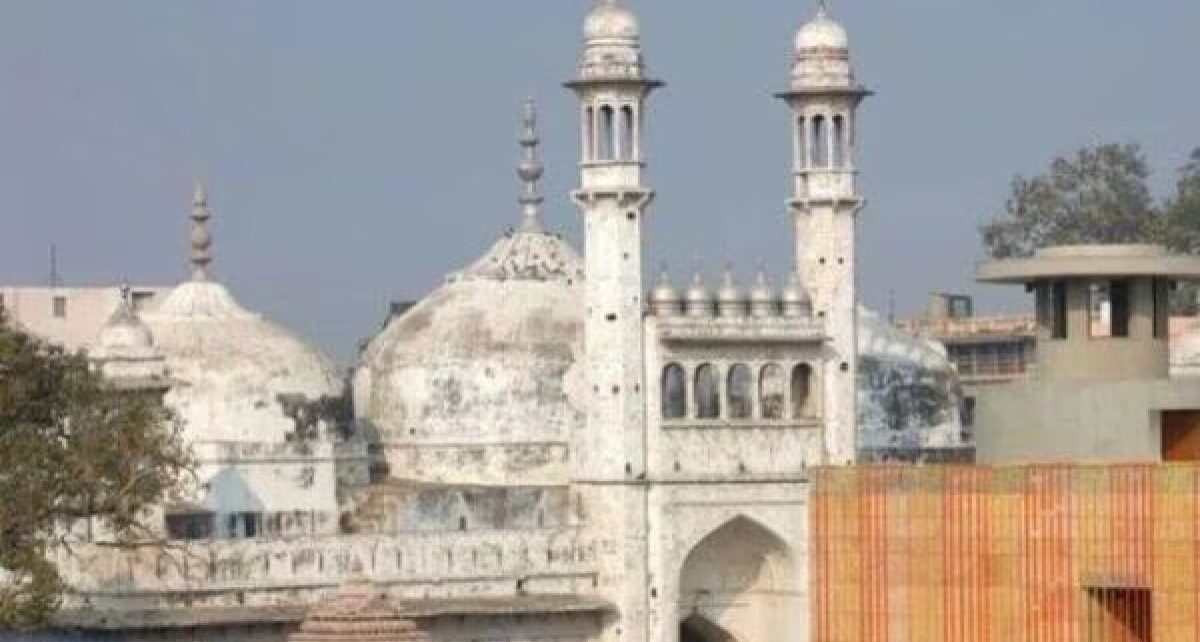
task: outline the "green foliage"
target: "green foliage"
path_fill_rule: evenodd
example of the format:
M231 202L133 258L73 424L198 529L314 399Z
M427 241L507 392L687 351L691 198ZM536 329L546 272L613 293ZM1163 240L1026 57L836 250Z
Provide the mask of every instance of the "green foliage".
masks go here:
M1045 174L1029 178L1018 176L1013 179L1012 190L1003 215L984 225L982 231L984 242L993 258L1028 257L1040 247L1051 245L1093 243L1106 244L1157 242L1163 236L1163 219L1147 186L1148 169L1145 157L1138 145L1108 144L1080 150L1072 157L1055 158Z
M46 560L51 548L68 545L67 527L86 519L96 519L119 536L133 536L147 508L170 492L191 464L178 434L178 426L156 395L120 392L108 388L83 355L64 352L7 325L0 310L0 567L7 576L0 584L0 627L29 627L43 622L57 607L63 588L54 565Z
M1142 149L1137 144L1105 144L1081 149L1072 156L1055 158L1044 173L1030 178L1015 176L1003 213L980 227L984 244L992 258L1028 257L1041 247L1066 244L1160 243L1179 253L1200 254L1200 148L1193 152L1189 161L1181 170L1175 194L1161 204L1155 200L1148 186L1148 164ZM1173 301L1174 312L1196 314L1196 287L1189 284L1178 289Z

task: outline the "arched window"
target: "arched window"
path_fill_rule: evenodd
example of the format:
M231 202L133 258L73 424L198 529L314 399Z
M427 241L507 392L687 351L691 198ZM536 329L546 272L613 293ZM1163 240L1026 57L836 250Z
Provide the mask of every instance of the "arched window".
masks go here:
M800 364L795 367L792 374L791 388L792 398L792 418L807 418L815 416L811 403L812 379L812 368L807 364Z
M695 403L697 419L714 419L720 417L720 383L717 370L712 364L704 364L697 369L695 377Z
M845 166L846 158L845 154L846 150L845 123L843 116L838 115L833 118L832 146L833 148L832 158L833 166L838 168Z
M796 143L796 164L798 168L806 168L808 165L808 147L807 124L805 117L800 117L797 122L796 129L797 140Z
M589 106L585 109L584 140L584 158L587 160L595 160L595 149L596 125L595 112L594 108Z
M683 367L676 363L667 365L663 372L661 393L662 397L662 415L664 419L683 419L686 415L686 375Z
M779 365L771 364L764 367L760 373L759 392L763 419L772 420L784 419L785 405L785 379L783 370Z
M750 419L753 415L753 374L750 368L743 364L738 364L731 369L728 376L728 401L729 415L731 419Z
M620 111L620 125L619 158L623 160L634 160L636 157L635 140L635 126L634 111L631 106L623 106Z
M819 168L824 168L828 167L829 156L828 153L828 136L825 118L819 115L812 119L812 135L810 143L812 150L810 157L812 161L813 166Z
M597 147L598 160L606 161L615 159L615 115L613 107L606 105L600 108L600 118Z

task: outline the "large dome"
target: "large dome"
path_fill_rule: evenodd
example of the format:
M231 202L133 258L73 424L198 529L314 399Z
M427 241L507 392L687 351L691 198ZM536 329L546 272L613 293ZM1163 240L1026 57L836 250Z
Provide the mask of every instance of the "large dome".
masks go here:
M166 398L168 405L180 416L188 441L283 442L296 425L285 411L285 402L310 401L343 393L342 375L334 363L292 333L241 307L222 284L208 281L188 281L175 288L157 310L144 316L174 383Z
M509 234L471 267L448 278L447 282L403 315L392 320L364 351L355 381L356 410L361 421L386 445L431 448L441 446L498 446L511 455L505 445L540 445L566 442L569 430L583 424L583 269L578 255L564 240L539 230L525 230ZM463 461L455 480L494 481L521 471L511 469L523 456L502 456L492 464L510 469L486 471ZM405 470L392 469L393 476L428 476L405 464ZM427 473L441 481L453 481L442 474Z

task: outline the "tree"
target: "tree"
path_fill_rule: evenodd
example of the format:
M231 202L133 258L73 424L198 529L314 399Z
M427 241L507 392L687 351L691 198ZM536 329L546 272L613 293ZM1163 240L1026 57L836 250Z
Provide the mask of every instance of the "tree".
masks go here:
M980 227L987 252L994 258L1025 257L1046 246L1064 244L1158 243L1179 254L1200 254L1200 147L1193 151L1188 161L1180 170L1175 194L1161 203L1155 201L1148 186L1148 164L1140 146L1133 144L1105 144L1079 150L1074 156L1055 158L1045 173L1032 178L1014 177L1004 213ZM1172 296L1172 311L1177 314L1196 314L1200 309L1197 284L1184 283Z
M992 257L1001 258L1029 256L1039 248L1050 245L1092 243L1105 244L1157 242L1164 237L1164 219L1149 190L1147 160L1137 144L1107 144L1081 149L1072 157L1055 158L1046 173L1032 178L1015 176L1004 214L981 227L983 240Z
M0 627L31 627L42 623L59 605L63 586L56 569L46 556L54 547L70 545L66 527L82 520L98 520L119 536L137 533L147 509L167 495L191 465L176 423L157 395L119 392L107 387L84 355L68 353L9 326L0 309L0 570Z

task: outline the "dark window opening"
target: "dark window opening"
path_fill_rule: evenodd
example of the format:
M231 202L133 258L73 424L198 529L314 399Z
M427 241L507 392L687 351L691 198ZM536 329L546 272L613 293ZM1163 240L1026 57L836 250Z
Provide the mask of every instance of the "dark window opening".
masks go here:
M192 540L209 539L213 537L214 523L213 514L208 512L169 514L164 518L169 539L180 540Z
M811 398L812 368L807 364L800 364L794 368L792 375L792 407L793 418L797 419L814 417L815 413L810 405Z
M697 369L695 384L695 402L697 418L704 419L714 419L720 417L720 384L717 370L712 364L706 364Z
M632 108L628 106L623 106L620 111L621 121L620 125L619 156L622 160L633 160L636 158L634 113Z
M55 296L53 299L53 317L62 319L66 317L67 313L67 299L63 296Z
M686 414L686 377L683 367L674 363L667 366L664 370L662 380L662 415L664 419L683 419Z
M763 419L772 420L784 420L785 406L785 380L783 368L775 364L771 364L764 366L760 374L759 390L761 410Z
M1057 281L1051 284L1050 300L1052 325L1051 334L1052 339L1068 339L1067 306L1067 283L1062 281Z
M748 419L752 417L753 409L753 374L749 367L743 364L738 364L731 368L728 379L728 399L730 418L736 419Z
M600 116L599 131L597 143L598 160L609 161L615 159L615 137L616 133L615 114L614 109L610 106L605 105L600 110Z

